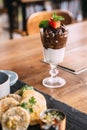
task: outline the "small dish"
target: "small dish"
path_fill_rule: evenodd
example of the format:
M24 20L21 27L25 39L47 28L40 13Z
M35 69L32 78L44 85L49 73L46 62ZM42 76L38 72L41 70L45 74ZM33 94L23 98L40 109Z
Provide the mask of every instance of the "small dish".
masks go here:
M8 70L0 70L0 72L6 73L10 79L10 86L14 85L17 81L18 79L18 74L15 72Z
M0 72L0 98L1 98L8 95L10 92L10 86L9 77L6 73Z
M47 110L42 112L40 115L40 121L41 119L40 128L43 130L52 130L50 129L55 130L65 130L66 128L66 118L65 114L61 111L57 109L47 109Z

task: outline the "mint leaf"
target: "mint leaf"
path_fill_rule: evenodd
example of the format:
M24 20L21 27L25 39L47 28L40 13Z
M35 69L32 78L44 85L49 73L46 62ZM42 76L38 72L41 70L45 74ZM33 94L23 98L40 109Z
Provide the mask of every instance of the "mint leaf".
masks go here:
M54 21L60 21L64 20L64 17L63 16L59 16L55 14L57 13L53 13L52 18Z
M44 28L48 27L49 23L48 25L49 20L43 20L45 21L41 21L39 25L40 28Z

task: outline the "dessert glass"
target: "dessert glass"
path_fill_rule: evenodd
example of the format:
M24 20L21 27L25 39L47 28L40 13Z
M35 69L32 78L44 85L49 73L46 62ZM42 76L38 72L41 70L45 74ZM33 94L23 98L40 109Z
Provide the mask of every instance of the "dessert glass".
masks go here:
M61 25L59 29L58 30L56 29L50 28L52 27L46 28L41 28L40 33L42 43L43 47L43 50L44 62L46 62L50 65L51 69L49 72L51 76L44 79L43 78L42 84L46 87L52 88L56 88L64 86L66 82L64 79L58 76L57 76L59 72L57 68L58 64L62 62L64 58L66 44L68 35L68 31L65 29L65 25Z

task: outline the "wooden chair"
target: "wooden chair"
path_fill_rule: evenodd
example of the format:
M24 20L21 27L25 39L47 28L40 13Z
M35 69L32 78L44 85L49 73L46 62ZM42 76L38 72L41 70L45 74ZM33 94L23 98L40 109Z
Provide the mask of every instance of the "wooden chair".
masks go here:
M54 11L57 15L60 15L64 17L65 19L65 20L61 22L65 24L65 25L73 23L74 19L74 18L71 12L67 11L68 10L64 10L58 9L60 10L45 11L38 12L34 13L31 15L30 16L27 21L27 31L28 35L30 35L35 34L39 32L39 24L41 20L48 20L52 15Z

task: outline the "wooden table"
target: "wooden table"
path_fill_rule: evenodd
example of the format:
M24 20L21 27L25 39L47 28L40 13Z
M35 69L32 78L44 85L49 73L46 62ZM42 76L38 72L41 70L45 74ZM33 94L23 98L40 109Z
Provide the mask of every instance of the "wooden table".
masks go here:
M54 89L45 88L42 84L42 79L49 75L48 70L49 72L50 66L42 62L43 57L42 52L42 45L40 40L40 36L38 33L37 35L29 36L24 37L20 39L10 40L3 43L0 43L0 69L3 70L3 69L10 70L17 72L19 76L19 79L33 86L37 89L46 93L49 94L55 98L72 106L83 112L87 113L87 71L84 72L78 75L75 75L66 71L60 69L59 71L61 72L58 74L66 80L66 84L65 86L60 88ZM83 22L74 24L68 26L69 32L69 36L67 46L67 51L71 49L75 49L77 45L79 47L81 43L87 44L87 21Z

